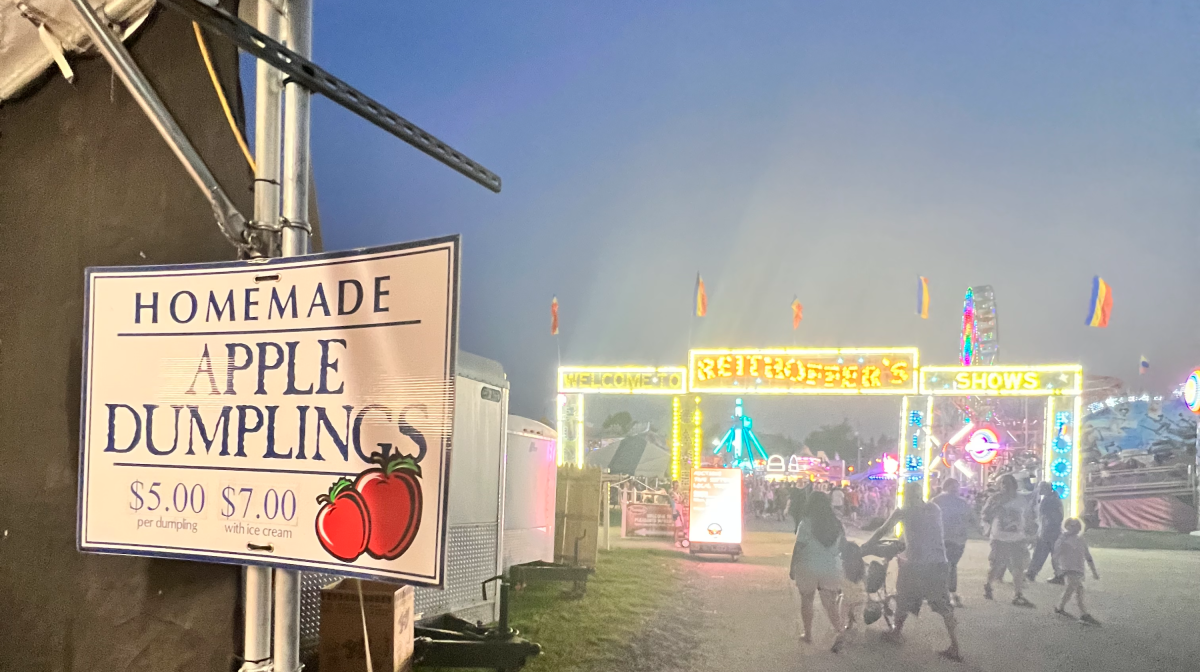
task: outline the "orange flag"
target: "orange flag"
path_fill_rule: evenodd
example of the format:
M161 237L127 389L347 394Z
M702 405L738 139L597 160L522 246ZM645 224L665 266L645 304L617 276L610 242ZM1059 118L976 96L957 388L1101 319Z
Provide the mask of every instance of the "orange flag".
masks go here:
M793 330L797 329L803 317L802 312L803 308L797 297L793 301L791 304L792 312L792 320Z
M559 331L558 324L558 302L556 296L552 299L551 308L551 335L558 335Z
M703 280L699 273L697 274L696 297L696 317L705 317L707 310L707 297Z

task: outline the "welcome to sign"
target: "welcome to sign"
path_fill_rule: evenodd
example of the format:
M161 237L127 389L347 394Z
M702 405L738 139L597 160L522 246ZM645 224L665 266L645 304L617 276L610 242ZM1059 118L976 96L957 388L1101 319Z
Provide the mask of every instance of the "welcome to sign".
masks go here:
M253 563L440 585L444 569L446 489L453 414L453 378L457 336L459 239L454 237L390 247L279 260L176 266L87 269L78 536L80 550L238 563Z

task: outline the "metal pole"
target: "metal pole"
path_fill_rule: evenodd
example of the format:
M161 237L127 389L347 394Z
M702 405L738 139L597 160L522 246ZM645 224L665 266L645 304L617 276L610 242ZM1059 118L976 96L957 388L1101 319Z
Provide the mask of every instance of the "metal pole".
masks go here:
M255 145L256 167L254 187L254 219L261 224L273 226L280 221L280 131L282 83L279 72L261 60L257 60L256 66L255 109ZM272 602L273 582L272 567L250 566L246 571L245 609L246 613L244 655L247 660L270 660L272 648ZM260 31L278 40L282 29L279 10L269 0L261 0L257 6L257 23Z
M288 83L286 91L285 113L283 123L282 212L284 223L281 233L281 256L286 257L308 254L310 228L308 222L310 159L310 92L295 83ZM275 672L297 672L301 671L300 654L300 616L301 576L298 570L276 569L274 636ZM311 58L312 22L312 0L289 0L285 19L288 46L299 55L307 59ZM275 73L273 79L278 80L278 72L260 61L259 80L263 81L265 69ZM270 3L259 0L260 15L264 6ZM274 102L278 106L278 93Z

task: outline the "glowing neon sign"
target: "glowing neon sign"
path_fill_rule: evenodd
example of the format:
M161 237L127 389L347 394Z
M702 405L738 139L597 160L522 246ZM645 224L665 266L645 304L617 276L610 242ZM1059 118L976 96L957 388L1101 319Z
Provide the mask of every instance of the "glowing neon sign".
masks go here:
M621 367L559 367L559 392L579 394L597 393L606 394L686 394L686 369L682 367L648 367L625 366Z
M689 386L692 391L746 394L914 394L917 388L915 375L918 365L918 354L916 348L868 349L829 349L779 348L775 349L738 349L691 350L689 354Z
M995 430L989 427L981 427L972 433L965 446L967 452L976 463L983 464L989 464L997 457L999 446L999 438Z
M1082 393L1083 368L1078 365L1053 365L1049 366L1020 366L922 367L919 374L921 395L988 396L1037 396L1078 395Z

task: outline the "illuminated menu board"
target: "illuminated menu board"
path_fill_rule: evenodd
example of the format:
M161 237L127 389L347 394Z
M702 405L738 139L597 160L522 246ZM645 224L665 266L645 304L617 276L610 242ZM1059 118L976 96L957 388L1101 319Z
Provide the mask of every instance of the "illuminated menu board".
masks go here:
M703 543L740 544L742 539L742 473L740 469L703 468L694 470L692 474L689 517L689 542L694 544Z
M775 349L694 349L689 352L689 386L691 391L743 394L890 394L911 395L917 392L918 352L916 348L825 349L803 348L779 348Z

